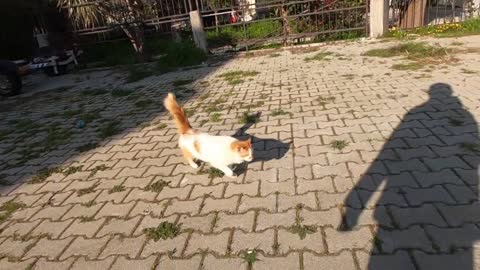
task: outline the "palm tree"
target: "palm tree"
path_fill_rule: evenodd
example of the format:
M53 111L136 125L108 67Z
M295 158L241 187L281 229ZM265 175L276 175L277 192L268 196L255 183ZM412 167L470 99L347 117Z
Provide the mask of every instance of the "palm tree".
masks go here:
M154 0L57 0L57 4L58 8L66 10L74 26L74 27L84 29L108 24L120 27L131 43L137 56L138 61L143 62L147 60L147 54L144 42L144 31L143 22L147 16L151 13L152 9L150 7L154 4Z

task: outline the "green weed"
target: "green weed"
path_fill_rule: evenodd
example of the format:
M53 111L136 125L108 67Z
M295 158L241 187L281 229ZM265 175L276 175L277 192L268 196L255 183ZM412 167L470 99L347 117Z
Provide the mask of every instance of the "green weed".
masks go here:
M160 223L157 227L147 228L144 229L144 233L146 234L147 239L152 239L156 242L161 239L165 240L170 238L171 239L175 238L179 233L180 231L180 225L168 222L164 222Z

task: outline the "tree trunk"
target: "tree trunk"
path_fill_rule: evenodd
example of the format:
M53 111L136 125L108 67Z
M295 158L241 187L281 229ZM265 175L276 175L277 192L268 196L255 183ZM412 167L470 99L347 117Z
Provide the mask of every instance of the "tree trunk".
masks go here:
M288 41L288 38L291 32L291 31L288 18L288 7L285 5L283 5L280 10L281 14L283 29L283 45L286 46ZM284 1L282 1L282 4L284 4Z
M137 25L135 26L128 27L126 26L122 26L122 29L129 39L133 47L136 54L136 58L138 62L142 63L147 61L149 60L149 56L145 47L144 38L143 28Z

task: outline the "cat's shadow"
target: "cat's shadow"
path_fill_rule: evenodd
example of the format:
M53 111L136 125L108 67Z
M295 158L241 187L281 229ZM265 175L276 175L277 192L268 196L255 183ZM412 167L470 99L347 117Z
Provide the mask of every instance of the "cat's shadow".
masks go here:
M253 154L254 158L252 162L245 162L241 164L235 165L233 169L236 175L240 175L246 172L248 168L248 164L263 161L269 161L275 159L281 159L286 155L290 148L292 141L285 143L279 140L268 138L263 139L249 134L247 132L248 129L254 125L257 121L250 121L237 130L232 136L240 140L252 139ZM261 114L259 111L251 116L256 120L260 119Z

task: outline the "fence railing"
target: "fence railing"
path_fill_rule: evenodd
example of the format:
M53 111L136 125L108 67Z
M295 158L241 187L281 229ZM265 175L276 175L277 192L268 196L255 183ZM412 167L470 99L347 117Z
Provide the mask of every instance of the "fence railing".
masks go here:
M241 49L268 43L309 42L308 41L350 38L367 35L368 31L367 0L155 0L148 6L144 6L147 11L141 21L147 31L167 33L180 30L186 31L190 30L189 12L198 8L201 14L208 42L210 48L228 48ZM88 36L106 38L120 29L120 24L106 20L94 27L74 29L75 34L80 37Z
M230 1L225 1L222 5L218 5L218 0L206 0L201 3L201 13L203 18L209 46L214 48L225 46L239 49L250 46L256 46L267 43L281 43L318 41L332 39L352 38L366 35L368 30L367 2L351 0L347 1L343 0L270 0L258 1L248 0L240 1L235 4Z

